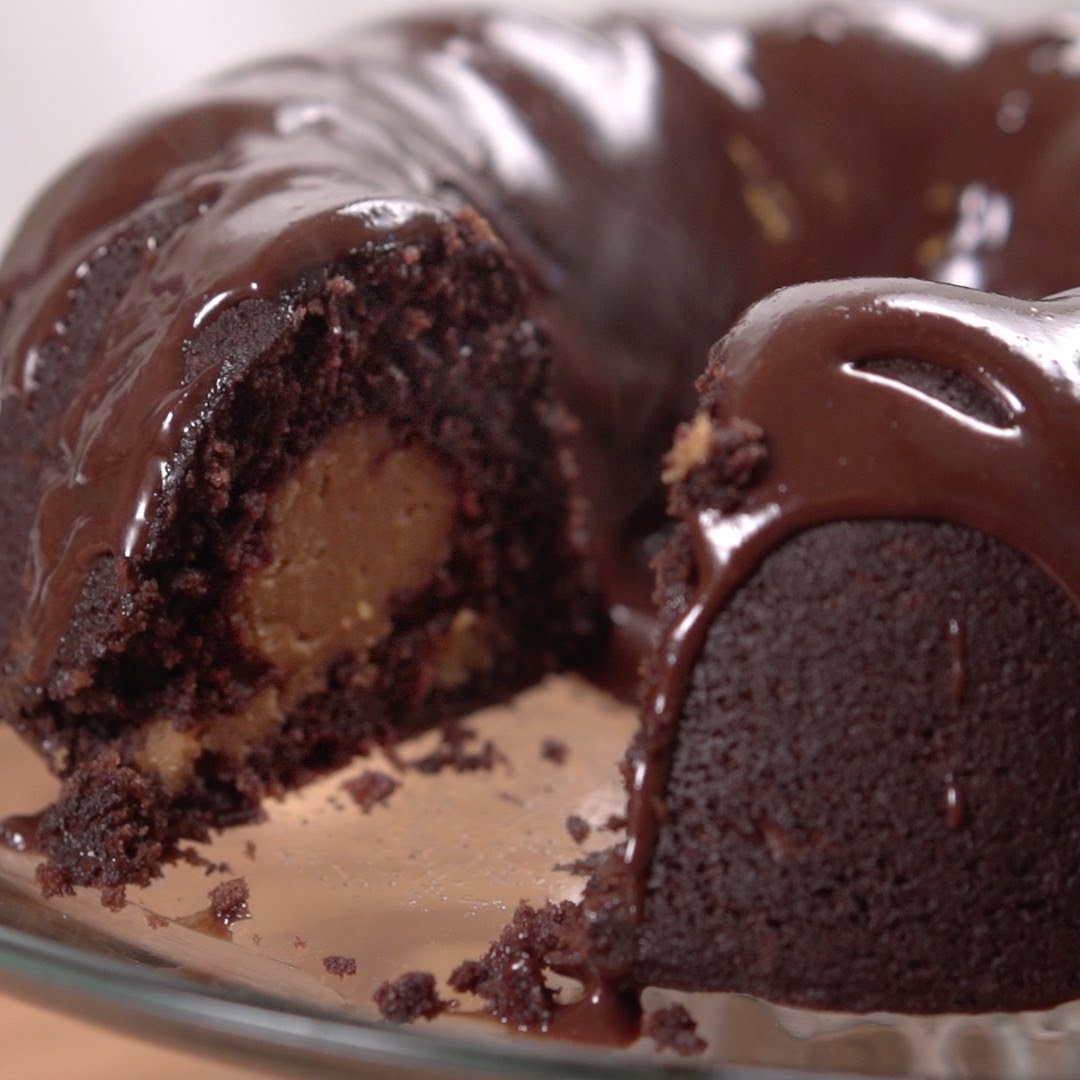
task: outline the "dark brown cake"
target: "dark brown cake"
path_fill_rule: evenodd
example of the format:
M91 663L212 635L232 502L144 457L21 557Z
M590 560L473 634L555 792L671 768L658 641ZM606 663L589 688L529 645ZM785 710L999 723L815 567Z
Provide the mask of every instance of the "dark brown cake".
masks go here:
M854 1008L1019 1008L1077 994L1077 769L1071 752L1080 551L1073 550L1077 314L1071 300L1030 303L1080 280L1076 120L1080 107L1067 24L998 43L982 28L901 4L831 5L754 32L710 19L609 19L588 27L502 14L408 21L356 31L331 48L240 69L121 134L76 164L32 209L0 269L0 523L2 714L42 751L65 785L36 832L48 891L146 881L186 838L257 815L260 802L369 746L449 721L561 668L586 669L629 695L654 625L647 561L660 550L660 650L648 660L643 729L628 756L628 840L591 880L584 909L526 918L542 940L513 944L529 978L500 987L505 955L459 970L459 985L560 1027L544 966L581 976L600 1011L620 1008L647 982ZM785 285L870 274L936 279L934 286L880 279L802 287L757 306L713 364L696 417L693 381L706 350L750 303ZM659 463L678 421L689 421L664 469L678 526L669 541ZM433 767L466 761L452 737Z
M595 947L587 962L607 983L744 991L783 1001L839 1009L919 1012L1038 1008L1080 996L1079 756L1074 751L1080 695L1080 568L1074 501L1080 478L1080 374L1074 357L1045 351L1038 328L1080 326L1080 305L1074 297L1011 306L978 292L914 282L870 280L786 289L753 308L712 355L698 416L683 428L667 461L671 509L683 521L658 560L661 636L645 677L642 728L628 756L629 838L591 882L586 905Z

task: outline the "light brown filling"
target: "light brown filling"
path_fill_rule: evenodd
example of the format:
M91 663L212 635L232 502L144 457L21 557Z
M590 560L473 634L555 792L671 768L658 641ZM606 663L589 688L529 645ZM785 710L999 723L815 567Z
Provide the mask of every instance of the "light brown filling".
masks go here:
M424 586L449 554L455 501L449 474L427 449L419 447L394 448L385 420L368 418L333 432L274 496L269 510L272 560L249 579L238 616L244 633L279 672L284 708L319 686L327 665L348 651L361 657L391 632L388 604L394 595Z
M307 695L324 687L327 668L345 654L357 657L360 686L374 677L364 660L393 630L389 605L394 597L424 587L449 555L455 504L454 489L447 468L424 447L395 447L385 419L364 418L333 432L271 498L268 509L270 561L248 578L234 620L239 636L276 668L275 684L257 695L242 714L218 717L197 733L176 731L168 719L153 720L146 726L140 765L158 772L174 790L184 785L201 751L210 750L242 757L246 749L273 734L287 711ZM483 624L472 610L459 610L433 660L432 685L448 689L466 682L472 673L491 669L492 659Z
M683 481L696 469L704 465L708 460L715 442L715 433L709 417L704 413L697 413L689 423L681 425L677 431L674 445L664 459L664 468L661 474L661 481L667 485Z

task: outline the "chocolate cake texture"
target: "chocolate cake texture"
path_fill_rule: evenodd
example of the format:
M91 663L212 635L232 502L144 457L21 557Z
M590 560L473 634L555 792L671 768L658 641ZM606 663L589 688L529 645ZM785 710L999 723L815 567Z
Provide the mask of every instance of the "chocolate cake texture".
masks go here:
M0 644L3 716L43 753L64 786L36 829L47 891L147 882L187 839L258 814L261 798L287 790L365 748L454 720L558 670L583 670L642 703L642 726L627 754L628 835L591 877L582 906L518 913L537 940L515 934L455 978L526 1025L572 1030L628 1009L642 986L748 991L782 1001L842 1008L922 1011L1032 1008L1080 996L1080 758L1075 752L1080 586L1076 516L1080 314L1080 234L1076 21L1067 16L1011 38L906 3L831 4L754 29L710 17L612 17L585 25L504 13L418 18L358 29L323 49L242 67L120 133L71 167L32 208L0 268ZM581 978L587 995L571 1018L544 980L545 969ZM500 976L507 957L528 959L516 989Z

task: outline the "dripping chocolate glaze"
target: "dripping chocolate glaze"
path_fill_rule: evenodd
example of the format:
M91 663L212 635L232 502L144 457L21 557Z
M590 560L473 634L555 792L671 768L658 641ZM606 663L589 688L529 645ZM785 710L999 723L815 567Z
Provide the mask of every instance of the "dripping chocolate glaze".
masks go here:
M213 400L219 372L212 367L184 385L184 349L229 306L257 296L288 311L290 291L307 275L349 254L425 236L441 218L471 203L490 219L533 283L536 315L552 327L563 351L558 376L566 400L581 419L581 485L593 508L593 531L616 625L624 630L628 668L649 633L647 556L663 523L656 465L676 422L693 410L692 381L705 350L747 304L776 287L810 279L878 273L938 277L1022 295L1040 295L1074 285L1079 223L1054 208L1079 168L1066 125L1080 99L1065 63L1066 29L994 45L982 29L901 6L829 7L758 32L714 21L610 19L586 28L510 14L420 21L357 31L329 50L248 67L209 84L186 105L151 116L82 161L46 194L15 239L1 273L3 410L42 435L18 495L39 505L24 564L7 568L6 594L31 589L22 619L5 620L29 682L47 672L91 564L103 553L136 563L152 555L160 493L183 474ZM143 263L91 344L85 382L40 425L33 418L46 349L63 337L83 279L131 227L146 202L183 208L184 225L146 236Z

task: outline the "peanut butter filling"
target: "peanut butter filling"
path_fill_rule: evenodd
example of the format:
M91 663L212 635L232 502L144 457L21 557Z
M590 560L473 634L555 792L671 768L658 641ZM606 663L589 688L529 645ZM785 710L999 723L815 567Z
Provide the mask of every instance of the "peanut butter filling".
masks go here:
M395 595L423 587L449 555L455 500L450 475L429 450L421 447L394 447L385 420L370 417L333 432L274 495L269 508L272 560L249 578L238 615L243 632L278 671L284 709L320 685L327 666L347 651L361 658L390 633L389 603Z
M374 674L365 668L365 659L393 630L390 607L393 597L424 587L449 555L456 499L449 472L430 450L420 446L395 447L385 419L364 417L332 433L271 497L268 509L270 561L247 578L234 619L239 636L276 668L275 684L256 696L242 714L218 717L197 733L178 732L167 718L147 724L140 764L156 771L173 789L184 785L199 754L205 749L242 757L246 749L272 734L288 711L305 696L324 687L327 668L345 654L357 657L360 683ZM490 669L492 661L481 619L465 608L456 615L434 658L433 686L451 687L465 682L472 672Z

